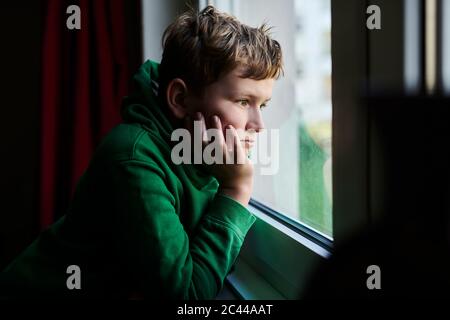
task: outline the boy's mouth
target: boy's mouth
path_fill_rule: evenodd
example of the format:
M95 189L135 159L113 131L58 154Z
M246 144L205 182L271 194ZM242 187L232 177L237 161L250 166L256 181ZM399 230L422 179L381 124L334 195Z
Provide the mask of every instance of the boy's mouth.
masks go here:
M248 139L248 138L246 139L241 139L241 142L244 144L245 148L249 149L253 147L254 143L254 140L252 139Z

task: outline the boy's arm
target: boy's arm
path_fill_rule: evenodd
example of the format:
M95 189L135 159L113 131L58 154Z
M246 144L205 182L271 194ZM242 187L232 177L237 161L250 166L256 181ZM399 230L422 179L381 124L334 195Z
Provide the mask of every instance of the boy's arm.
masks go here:
M162 172L154 163L145 161L129 160L119 164L114 177L114 189L118 192L114 197L118 225L117 244L121 256L130 273L134 275L144 295L148 297L184 299L214 299L222 286L223 282L240 251L245 235L255 220L254 216L243 206L226 195L217 193L196 229L195 236L189 239L175 211L175 199L165 184Z

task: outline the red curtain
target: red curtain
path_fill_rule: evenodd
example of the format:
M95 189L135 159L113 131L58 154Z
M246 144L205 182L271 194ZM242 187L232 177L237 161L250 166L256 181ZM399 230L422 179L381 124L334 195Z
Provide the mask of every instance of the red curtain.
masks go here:
M65 213L77 181L87 167L95 147L103 136L114 126L120 122L120 104L123 96L127 94L129 80L131 76L127 48L127 30L125 11L125 0L81 0L77 1L55 0L47 0L46 22L43 45L42 78L41 155L40 204L40 228L44 228L50 224L59 216ZM80 6L81 30L66 28L66 20L72 13L66 13L67 8L74 4Z

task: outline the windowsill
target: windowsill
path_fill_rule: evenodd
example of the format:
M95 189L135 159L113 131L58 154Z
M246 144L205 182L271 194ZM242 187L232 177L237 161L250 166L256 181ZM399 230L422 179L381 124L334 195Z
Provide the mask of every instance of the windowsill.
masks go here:
M215 300L240 300L242 299L232 286L228 281L226 278L224 285L222 289L216 297Z
M303 236L297 232L288 227L254 207L250 205L248 208L250 212L251 212L258 218L285 235L319 255L324 258L328 258L330 256L330 252L326 249Z
M256 208L250 205L249 209L257 218L255 224L248 233L235 266L235 271L228 276L226 282L236 299L251 300L266 300L297 299L301 297L310 277L319 263L330 256L330 251L326 248L304 236Z
M227 283L237 298L243 300L282 300L286 299L262 277L245 262L242 258L238 258L237 262L235 266L235 271L227 277Z

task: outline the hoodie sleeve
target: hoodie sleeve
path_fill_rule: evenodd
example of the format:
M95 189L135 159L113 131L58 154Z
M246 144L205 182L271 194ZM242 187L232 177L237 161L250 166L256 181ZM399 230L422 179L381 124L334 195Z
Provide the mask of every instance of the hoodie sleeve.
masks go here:
M194 235L189 238L182 225L175 209L175 197L168 189L164 181L164 175L157 165L149 161L127 160L119 163L114 171L114 189L118 193L114 195L117 223L117 235L116 242L120 256L128 271L134 278L144 296L151 298L188 299L214 299L222 286L224 280L235 261L247 232L256 219L245 207L229 197L219 194L215 196L199 224Z

